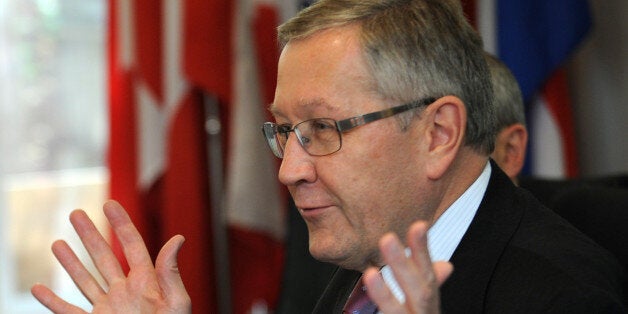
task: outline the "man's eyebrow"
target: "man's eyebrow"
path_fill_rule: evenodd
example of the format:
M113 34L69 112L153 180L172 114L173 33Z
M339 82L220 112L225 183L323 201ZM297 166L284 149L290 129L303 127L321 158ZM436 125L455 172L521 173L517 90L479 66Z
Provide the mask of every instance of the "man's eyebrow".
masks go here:
M300 102L296 105L301 113L306 116L314 117L316 109L322 109L329 113L332 113L338 111L338 108L331 105L322 98L316 98L316 99ZM267 108L274 117L286 117L277 107L273 102Z

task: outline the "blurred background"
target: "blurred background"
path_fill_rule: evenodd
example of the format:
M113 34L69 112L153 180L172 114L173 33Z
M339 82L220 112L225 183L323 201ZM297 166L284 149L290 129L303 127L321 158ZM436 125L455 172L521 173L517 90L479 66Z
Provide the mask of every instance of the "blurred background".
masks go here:
M272 101L277 55L274 27L309 3L295 0L211 0L0 0L0 252L0 313L47 313L29 294L31 284L43 281L65 298L89 310L89 306L49 251L51 242L62 237L88 261L66 217L75 208L85 209L107 236L109 229L100 212L103 201L114 197L125 206L145 238L152 254L171 236L181 232L187 239L181 258L182 274L199 313L271 313L278 302L287 230L287 196L276 180L276 162L263 144L258 125L268 118L264 107ZM547 68L539 83L555 78L556 70L562 71L565 95L561 111L570 114L552 118L552 109L532 109L548 88L530 82L528 119L567 123L568 127L539 128L541 122L531 122L532 158L546 158L529 165L526 174L546 178L593 177L628 173L628 20L628 3L624 0L591 0L587 1L564 1L566 6L539 17L523 16L526 22L512 27L527 28L532 23L549 30L557 25L543 24L546 18L565 22L558 27L569 29L575 21L579 30L564 54ZM533 67L539 60L522 61L502 50L500 44L488 38L500 33L498 1L465 1L465 8L487 40L487 49L520 66ZM531 56L524 48L535 44L522 39L519 53ZM115 238L110 237L115 252L120 253ZM543 11L537 6L527 14ZM522 4L539 2L522 0Z

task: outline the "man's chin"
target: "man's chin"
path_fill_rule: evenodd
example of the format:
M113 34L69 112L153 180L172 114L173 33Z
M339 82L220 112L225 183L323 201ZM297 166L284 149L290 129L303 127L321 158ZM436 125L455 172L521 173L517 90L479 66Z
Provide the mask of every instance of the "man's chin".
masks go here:
M311 243L309 250L311 255L317 260L323 262L335 264L337 265L347 258L346 254L344 254L343 250L338 247L333 245L332 243L325 245L318 244L312 245Z
M333 262L338 260L339 258L336 254L330 253L332 252L332 248L325 247L311 246L310 246L309 250L311 255L317 260L322 262L333 263Z
M357 260L355 255L347 254L347 250L334 251L330 248L327 250L320 248L314 248L310 247L310 253L317 261L333 264L342 268L347 269L359 271L363 271L365 267L362 260ZM339 250L338 247L334 249Z

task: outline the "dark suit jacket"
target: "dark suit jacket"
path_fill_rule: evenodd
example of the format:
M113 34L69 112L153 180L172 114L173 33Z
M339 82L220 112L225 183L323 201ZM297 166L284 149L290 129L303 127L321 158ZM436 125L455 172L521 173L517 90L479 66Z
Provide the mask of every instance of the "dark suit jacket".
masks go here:
M443 313L625 313L621 299L621 281L624 275L623 270L612 256L553 212L542 205L525 190L515 187L504 173L492 162L492 173L486 193L471 224L454 253L450 261L454 266L454 272L441 288L441 306ZM338 268L312 313L341 313L343 305L361 273Z

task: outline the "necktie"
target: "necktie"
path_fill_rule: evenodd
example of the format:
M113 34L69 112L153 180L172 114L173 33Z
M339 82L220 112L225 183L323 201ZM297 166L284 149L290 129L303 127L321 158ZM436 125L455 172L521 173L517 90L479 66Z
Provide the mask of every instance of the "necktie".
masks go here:
M371 301L366 292L366 288L360 279L356 285L347 302L343 311L343 313L350 314L373 314L377 312L377 306Z

